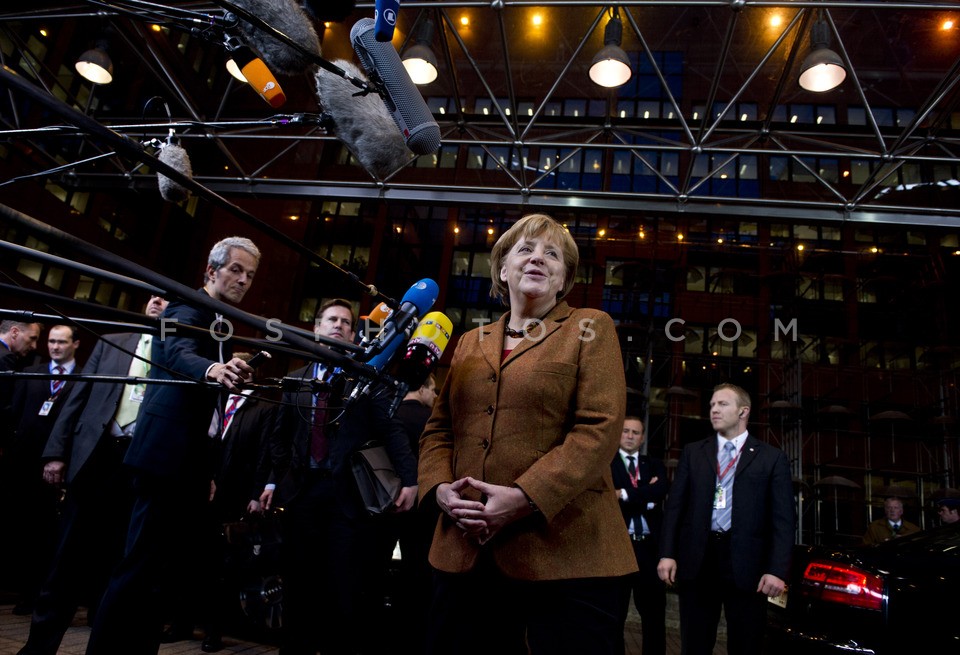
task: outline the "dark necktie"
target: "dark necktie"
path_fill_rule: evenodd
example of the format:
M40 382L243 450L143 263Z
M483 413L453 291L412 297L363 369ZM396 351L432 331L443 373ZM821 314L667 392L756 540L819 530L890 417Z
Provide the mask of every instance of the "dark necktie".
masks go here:
M321 463L326 459L329 449L327 437L325 429L326 425L327 403L330 393L325 391L315 393L316 401L311 432L311 441L310 450L311 456L316 463Z
M61 379L53 379L50 386L51 392L51 396L55 398L61 391L65 384L65 380ZM63 374L65 370L64 366L56 365L54 367L54 372L57 374Z
M637 472L634 455L627 455L628 465L627 469L629 474L631 478L631 481L635 483Z
M894 534L900 533L899 532L901 528L901 523L897 523L892 526L892 530Z

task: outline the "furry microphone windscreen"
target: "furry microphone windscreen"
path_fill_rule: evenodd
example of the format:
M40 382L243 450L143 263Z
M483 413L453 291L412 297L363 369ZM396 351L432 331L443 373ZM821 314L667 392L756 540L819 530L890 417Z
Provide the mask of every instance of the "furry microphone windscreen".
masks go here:
M170 144L162 147L158 155L159 160L184 174L188 178L192 179L193 174L190 160L185 149L178 145ZM172 202L180 202L190 197L190 191L181 184L158 172L158 184L161 196L166 200Z
M321 48L319 39L311 21L301 6L294 0L231 0L234 4L261 19L287 36L314 55L321 56ZM241 19L240 28L246 38L246 44L257 51L274 74L297 75L311 68L314 64L308 57L296 49L282 42L271 34Z
M347 146L365 168L381 180L407 164L413 156L381 98L375 92L362 96L353 96L358 90L353 84L338 75L319 68L316 74L317 91L321 105L331 116L335 125L336 137ZM333 63L355 77L366 80L360 69L350 61L338 60Z

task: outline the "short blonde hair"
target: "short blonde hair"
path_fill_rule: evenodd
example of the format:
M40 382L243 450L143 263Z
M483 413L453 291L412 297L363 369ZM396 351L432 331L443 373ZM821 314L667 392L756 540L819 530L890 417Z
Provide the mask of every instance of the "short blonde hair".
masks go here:
M573 287L579 262L579 253L577 245L568 230L548 215L538 213L524 216L506 231L496 242L491 253L490 265L492 284L490 295L499 299L506 304L509 298L509 290L507 284L500 279L500 272L510 251L521 239L543 236L556 242L561 248L565 269L564 284L556 296L558 301L568 294Z
M713 389L713 393L724 389L732 391L735 395L737 397L738 407L743 408L741 407L751 408L751 400L749 395L742 387L729 383L723 383L718 385Z

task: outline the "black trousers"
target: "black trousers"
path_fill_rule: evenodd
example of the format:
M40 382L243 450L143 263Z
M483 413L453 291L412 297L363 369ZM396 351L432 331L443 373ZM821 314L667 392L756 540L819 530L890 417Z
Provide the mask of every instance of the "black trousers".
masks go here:
M209 478L199 468L176 477L158 476L139 471L133 477L134 499L123 558L114 571L99 607L86 650L86 655L154 655L158 652L163 624L165 594L187 604L197 599L196 589L183 587L191 577L196 575L201 561L195 555L196 536L204 534L203 516L209 497Z
M106 434L101 439L66 493L57 548L48 574L38 597L32 619L28 641L18 655L56 655L64 635L70 625L79 605L87 604L93 617L113 567L121 559L132 501L129 476L122 463L127 443Z
M364 652L369 639L375 636L376 627L363 620L372 615L371 579L376 570L376 548L375 537L367 517L355 515L339 504L336 481L315 472L306 472L304 484L294 500L286 506L283 516L283 620L282 655L313 655L319 650L325 655Z
M660 557L656 540L649 536L645 540L632 542L639 569L638 573L628 576L623 601L623 615L625 620L628 611L631 592L642 623L642 655L666 655L666 632L665 628L666 608L666 587L657 574L657 565Z
M426 653L430 655L528 655L623 655L622 595L626 580L622 577L540 581L521 581L508 578L499 572L487 556L471 572L459 574L434 572L434 593L430 612Z
M766 621L767 601L765 596L753 590L744 590L737 587L733 579L733 564L729 534L721 538L710 536L701 573L695 581L684 580L678 588L681 629L681 655L710 655L713 651L722 607L726 618L727 630L727 652L731 655L759 655L762 651Z

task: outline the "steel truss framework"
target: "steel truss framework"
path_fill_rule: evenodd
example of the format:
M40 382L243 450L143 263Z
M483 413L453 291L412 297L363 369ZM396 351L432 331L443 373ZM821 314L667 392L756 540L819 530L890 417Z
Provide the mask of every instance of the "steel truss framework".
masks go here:
M960 100L960 33L938 27L946 16L960 20L957 3L869 2L640 1L616 3L624 24L624 49L637 53L646 73L660 83L655 93L669 118L620 117L616 110L624 95L602 91L586 79L585 68L600 42L612 5L595 2L403 2L399 26L409 25L408 36L427 15L441 27L434 45L441 54L440 79L424 94L450 97L454 107L465 107L471 98L488 98L494 111L490 117L463 111L437 115L445 146L481 147L500 170L477 184L451 185L413 179L406 167L383 179L342 176L340 167L277 167L280 161L336 139L307 113L258 119L231 112L225 96L213 103L190 96L180 78L182 69L148 37L148 24L155 21L181 28L206 15L208 30L230 32L221 4L89 0L85 6L68 5L0 14L0 27L9 39L19 39L9 27L35 21L72 20L94 15L110 22L170 100L170 122L104 120L115 132L163 139L172 127L189 143L216 144L205 153L217 163L206 167L195 178L218 193L286 197L316 197L502 206L519 205L670 215L686 212L763 218L955 225L960 217L955 199L919 207L912 195L897 192L896 174L909 166L920 172L921 188L950 187L960 170L960 131L956 126ZM625 152L659 182L657 193L543 188L552 171L540 165L518 165L534 148L565 153L553 170L585 150L603 151L608 167L614 152ZM849 73L840 91L818 94L802 92L796 82L815 16L823 17ZM71 172L72 183L82 188L156 184L139 170L139 164L101 150L99 156L65 163L49 156L50 168ZM27 141L40 152L49 151L51 140L79 135L76 126L28 125L18 114L14 89L7 89L12 101L2 114L7 125L0 138ZM740 164L745 156L758 157L761 198L706 196L705 185ZM791 104L838 105L836 125L774 121L776 108ZM585 97L607 99L606 116L548 117L545 109L558 99ZM802 185L772 184L762 179L770 157L785 157L812 182ZM867 162L871 173L856 182L828 177L815 164L820 159ZM658 54L675 50L683 53L683 99L678 97ZM534 44L527 19L532 9L546 11L555 31ZM657 153L679 153L679 170L668 173L655 164ZM840 106L863 107L863 125L844 124ZM877 109L910 109L898 124L886 126ZM737 113L738 102L756 105L756 119L742 120ZM39 68L31 76L52 95L50 73ZM353 18L372 14L373 4L359 3ZM474 12L470 28L457 21L462 11ZM325 39L325 57L345 46ZM709 156L706 173L695 168L699 156ZM693 118L692 105L715 109ZM780 27L768 27L773 13L783 16ZM234 174L217 174L226 164ZM533 110L520 112L524 100Z

